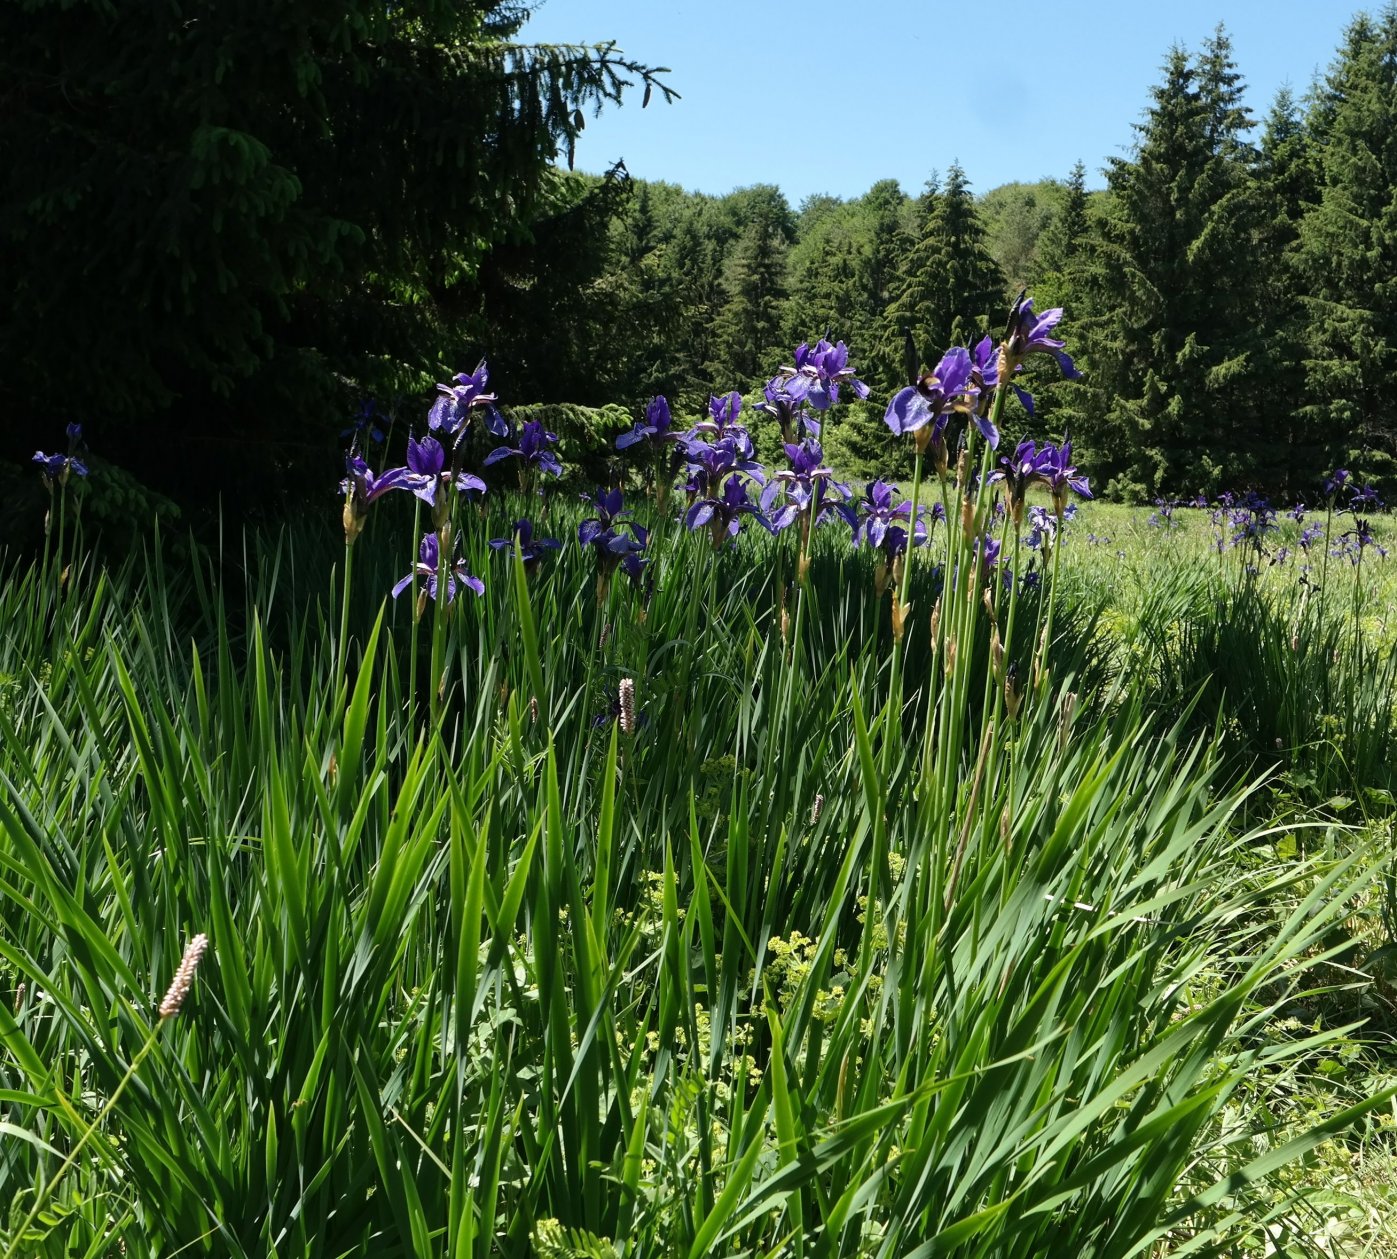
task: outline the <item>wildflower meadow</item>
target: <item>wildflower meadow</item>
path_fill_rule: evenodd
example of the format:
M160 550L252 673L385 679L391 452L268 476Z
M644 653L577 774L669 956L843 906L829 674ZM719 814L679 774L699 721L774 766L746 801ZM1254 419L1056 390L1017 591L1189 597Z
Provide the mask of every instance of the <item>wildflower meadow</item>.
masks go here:
M124 557L93 552L83 502L99 472L76 422L63 453L34 455L47 509L42 554L2 570L0 658L0 1259L36 1256L1065 1256L1397 1254L1397 1075L1392 1054L1397 928L1394 870L1394 532L1380 495L1345 469L1317 468L1304 496L1283 504L1247 491L1141 509L1102 503L1067 434L1036 429L1030 379L1076 375L1068 314L1021 295L1004 322L926 364L909 344L905 386L873 398L846 343L819 338L693 415L657 396L589 453L510 408L482 363L393 414L368 401L324 481L319 516L201 544L152 530ZM821 443L851 401L880 407L889 462L910 456L912 476L849 483ZM608 475L580 488L569 467L587 456Z

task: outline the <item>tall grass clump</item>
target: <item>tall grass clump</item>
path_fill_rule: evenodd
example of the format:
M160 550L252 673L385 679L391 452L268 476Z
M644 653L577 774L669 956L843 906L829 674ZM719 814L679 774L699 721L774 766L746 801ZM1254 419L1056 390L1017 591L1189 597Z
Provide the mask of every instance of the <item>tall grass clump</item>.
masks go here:
M1356 487L1341 469L1325 488L1325 507L1316 512L1297 504L1280 519L1268 501L1257 495L1227 496L1210 510L1213 563L1194 548L1154 547L1143 604L1134 619L1137 677L1160 710L1183 718L1200 734L1220 724L1226 756L1239 777L1276 768L1276 785L1313 804L1336 801L1361 804L1364 815L1384 814L1392 804L1394 744L1397 734L1391 697L1397 687L1397 652L1373 569L1387 557L1368 519L1355 513L1381 507L1371 489Z
M807 346L766 387L761 421L781 425L789 468L761 468L733 392L681 436L661 398L619 442L635 471L579 502L538 492L564 469L541 422L514 427L487 392L485 365L443 387L403 466L376 473L356 449L344 485L343 548L329 597L310 597L334 549L311 525L172 571L158 550L103 571L57 552L5 582L0 737L0 1200L3 1255L885 1255L1230 1254L1285 1238L1304 1248L1303 1187L1273 1175L1356 1124L1392 1094L1379 1089L1282 1134L1221 1124L1256 1080L1283 1079L1345 1034L1345 1024L1276 1035L1292 1004L1336 984L1326 966L1382 874L1356 857L1244 865L1258 837L1238 820L1249 793L1183 710L1161 721L1118 679L1094 603L1060 580L1072 497L1090 494L1066 440L997 450L1013 373L1039 351L1074 369L1052 334L1061 314L1018 302L1003 338L950 352L888 404L888 427L915 444L911 498L879 480L857 494L824 465L817 426L858 382L842 344ZM385 518L411 492L415 527L405 545Z

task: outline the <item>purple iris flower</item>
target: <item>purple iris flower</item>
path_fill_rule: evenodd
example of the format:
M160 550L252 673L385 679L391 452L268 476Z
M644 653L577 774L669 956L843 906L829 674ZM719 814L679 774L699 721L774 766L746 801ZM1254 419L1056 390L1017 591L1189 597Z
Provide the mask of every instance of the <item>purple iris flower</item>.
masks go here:
M513 549L516 536L519 543L520 554L526 568L531 571L536 568L547 551L561 549L561 541L550 538L534 537L534 525L528 518L514 521L509 537L489 539L488 545L495 550Z
M998 384L998 350L991 336L987 334L970 351L972 363L972 382L978 389L982 403Z
M554 476L562 476L562 465L549 447L557 441L556 435L543 429L542 423L533 419L524 424L516 447L504 446L496 448L482 462L487 466L506 458L516 457L524 459L526 464Z
M989 481L1004 483L1007 498L1016 523L1021 523L1026 492L1032 483L1050 484L1050 478L1055 470L1058 452L1047 442L1040 450L1034 441L1026 440L1019 444L1012 457L1007 455L998 459L999 468L990 474Z
M987 418L994 391L999 386L999 348L988 334L970 350L973 365L972 382L979 390L976 408L976 414L982 422L978 426L989 441L989 426ZM1015 385L1011 386L1030 416L1034 415L1033 398L1025 391ZM990 444L997 447L997 438Z
M644 420L636 424L632 429L615 440L615 448L625 449L643 440L674 441L681 440L682 435L671 430L672 421L670 409L666 399L661 395L656 395L647 406Z
M386 470L381 476L376 476L361 456L346 456L346 476L340 483L340 493L352 494L356 503L362 510L388 491L400 488L412 488L406 483L411 474L407 468L401 467Z
M934 371L920 377L917 383L900 390L889 403L883 420L895 435L913 434L919 453L931 442L944 446L944 434L950 415L956 411L973 412L978 391L972 380L973 363L969 352L961 346L946 352ZM992 447L997 446L998 435L987 421L976 419Z
M1031 551L1044 549L1053 542L1057 534L1058 522L1056 515L1043 507L1036 505L1029 509L1028 516L1030 531L1023 542Z
M746 472L759 484L764 484L766 479L763 467L755 460L755 451L747 432L734 430L724 437L709 443L691 437L684 442L684 451L688 466L689 479L686 487L690 493L705 497L713 496L724 477L735 471Z
M840 385L847 384L859 399L869 396L869 386L856 379L855 369L848 367L848 348L842 340L834 345L822 337L813 349L805 342L795 350L795 366L781 369L786 378L784 392L797 403L806 401L819 412L837 403Z
M1354 521L1354 528L1341 535L1338 545L1331 551L1331 555L1338 557L1347 557L1354 565L1360 562L1364 551L1371 547L1381 557L1386 557L1388 551L1378 543L1368 520L1356 517Z
M49 455L37 450L32 459L35 464L39 465L41 474L46 483L54 482L65 483L70 470L80 476L87 476L87 469L81 462L66 455L59 454Z
M453 379L454 384L437 384L438 395L429 412L428 428L457 445L467 431L472 410L484 409L487 431L498 437L508 436L508 426L496 408L497 396L486 392L488 381L488 366L483 358L473 374L458 373Z
M446 457L445 449L435 437L428 435L419 441L409 436L407 451L407 468L396 470L403 473L401 484L429 506L436 506L438 492L442 483Z
M1345 510L1352 513L1362 510L1381 510L1384 504L1377 492L1370 484L1362 487L1353 489Z
M709 412L711 418L699 422L692 430L693 434L708 434L720 439L740 433L745 435L746 429L736 421L742 407L742 396L735 390L726 395L710 397Z
M912 506L910 499L898 500L897 488L885 482L881 478L867 484L863 498L841 506L839 512L850 525L854 542L862 541L875 548L883 547L887 532L894 528L902 528L904 546L906 530L904 526L911 520ZM915 544L922 545L926 537L926 523L919 518L917 522Z
M340 431L340 438L353 436L355 446L362 440L368 444L380 444L386 439L386 433L379 421L384 418L377 402L371 398L365 398L361 402L354 420L350 426Z
M1053 498L1055 509L1060 516L1065 512L1067 494L1069 490L1086 499L1092 499L1093 495L1089 487L1089 478L1080 474L1076 466L1071 463L1072 452L1070 439L1065 436L1061 446L1056 448L1045 443L1044 452L1051 452L1051 456L1038 476L1039 481L1046 486Z
M739 476L729 476L724 482L721 493L715 496L699 498L690 506L685 519L688 529L695 530L707 526L711 529L715 549L739 534L742 516L750 516L770 532L774 532L771 523L749 497L746 483Z
M1175 517L1175 512L1180 503L1160 497L1155 500L1156 511L1151 514L1146 523L1150 527L1170 531L1181 527L1181 523Z
M822 426L805 410L803 401L793 396L787 389L788 377L778 376L768 381L764 387L765 401L756 405L755 409L775 418L781 429L783 442L793 442L807 435L818 437Z
M987 569L995 567L999 562L1001 554L1001 545L999 541L986 535L982 535L975 540L975 552L982 565Z
M1350 473L1347 469L1339 468L1326 478L1323 489L1324 495L1327 499L1334 499L1347 484L1350 478Z
M612 532L616 521L630 514L623 510L623 497L620 488L598 489L593 495L583 495L582 499L596 508L598 516L582 521L578 528L579 543L584 546L591 545L594 539L607 532Z
M875 549L880 549L889 561L906 552L907 547L908 531L903 525L895 524L889 526L884 533L881 541ZM925 520L919 519L913 531L913 545L922 548L928 544L929 538Z
M1035 313L1033 299L1021 295L1011 313L1004 347L1008 371L1017 372L1027 357L1035 353L1049 353L1056 359L1066 379L1080 379L1081 374L1063 348L1065 342L1053 338L1051 334L1063 316L1063 308L1054 308L1039 314Z
M372 470L359 455L348 455L346 459L346 475L340 484L340 492L346 496L342 516L347 543L352 544L363 530L368 507L379 497L391 490L411 488L407 483L411 474L407 468L401 467L386 470L381 476L375 476Z
M620 568L630 580L634 588L644 591L646 601L653 590L653 579L647 579L646 570L651 561L639 551L629 551L621 557Z
M81 423L71 422L65 427L69 446L67 455L56 454L50 455L37 450L32 458L32 462L38 465L45 485L51 491L55 483L65 486L71 474L86 478L90 471L77 454L82 437Z
M831 492L841 498L849 496L847 487L833 481L833 470L823 464L823 449L814 438L808 438L799 444L787 443L784 448L792 467L773 473L760 495L760 506L763 513L769 514L778 497L785 495L785 505L770 520L772 527L778 531L787 527L804 514L810 513L810 523L816 523L833 512L836 504L826 499Z
M1239 494L1226 492L1220 496L1211 518L1213 525L1218 528L1217 542L1220 553L1227 545L1236 546L1250 544L1255 551L1262 552L1264 535L1278 530L1277 513L1266 498L1254 492Z
M971 351L975 369L972 379L980 388L976 414L983 416L987 415L992 397L992 392L999 384L999 348L987 334ZM1017 385L1010 384L1013 391L1030 416L1034 416L1035 410L1032 396Z
M1297 542L1301 548L1308 551L1311 546L1324 535L1324 527L1317 523L1303 529Z
M594 504L598 514L581 522L578 527L578 539L581 546L594 548L603 567L609 569L625 555L643 551L648 543L648 531L628 518L630 513L623 509L622 491L614 489L599 490L593 495L583 497L583 501Z
M394 585L391 593L396 599L418 576L424 580L426 595L435 600L438 596L440 573L440 545L437 533L432 531L423 535L419 548L418 561L413 570ZM446 585L446 602L451 602L455 597L458 587L468 589L480 597L484 592L484 585L482 581L468 572L463 559L458 557L451 562L445 571Z

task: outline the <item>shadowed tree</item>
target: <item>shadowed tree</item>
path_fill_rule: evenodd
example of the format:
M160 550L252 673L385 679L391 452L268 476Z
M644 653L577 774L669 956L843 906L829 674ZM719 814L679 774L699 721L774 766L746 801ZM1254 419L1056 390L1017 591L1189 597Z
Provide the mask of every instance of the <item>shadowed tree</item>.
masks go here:
M724 267L722 284L725 300L717 318L714 375L718 388L750 389L759 379L771 373L773 362L787 352L781 345L781 308L786 296L787 252L795 231L794 218L783 195L774 186L760 185L734 194L730 200L740 226L739 235Z
M614 47L529 47L512 42L528 10L506 0L414 0L390 5L351 0L331 8L289 0L271 14L260 5L107 4L101 0L25 0L0 14L0 58L5 106L0 112L0 266L7 294L0 337L6 363L2 402L16 432L72 416L75 368L102 401L82 410L96 445L125 457L154 482L187 486L191 462L205 468L200 486L250 496L306 458L325 458L306 421L345 409L344 381L385 392L416 388L442 365L462 367L463 341L480 339L473 281L493 245L527 240L531 221L557 209L543 174L560 154L569 154L588 111L618 100L629 83L669 91Z

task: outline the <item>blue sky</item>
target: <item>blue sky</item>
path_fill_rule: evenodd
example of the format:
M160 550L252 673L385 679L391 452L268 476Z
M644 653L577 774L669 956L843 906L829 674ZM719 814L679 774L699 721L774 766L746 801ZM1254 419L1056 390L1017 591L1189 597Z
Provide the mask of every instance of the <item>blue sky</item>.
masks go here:
M1298 95L1328 65L1359 3L1336 0L1071 0L1042 5L891 0L806 0L800 5L753 0L546 0L524 28L520 38L533 42L592 43L612 38L635 60L671 68L668 80L684 99L640 109L640 95L590 121L576 153L579 169L599 171L621 157L632 174L718 195L757 182L777 183L795 206L812 193L857 197L879 178L897 178L908 192L918 191L930 172L959 159L977 193L1008 181L1065 176L1079 157L1087 165L1089 185L1100 186L1107 157L1126 154L1168 49L1176 42L1194 50L1221 20L1226 24L1254 113L1263 117L1277 89L1287 82Z

